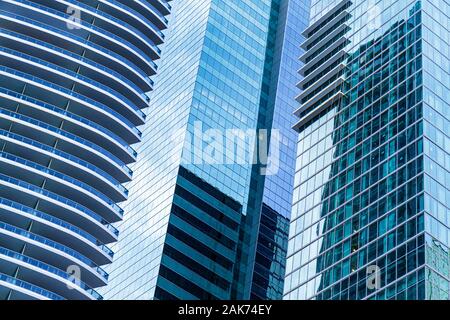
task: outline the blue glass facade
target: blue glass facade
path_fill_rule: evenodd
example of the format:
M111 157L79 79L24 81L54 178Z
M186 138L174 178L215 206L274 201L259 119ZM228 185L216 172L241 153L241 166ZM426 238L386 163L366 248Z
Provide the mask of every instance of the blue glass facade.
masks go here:
M122 220L125 210L118 204L126 201L129 191L123 184L131 180L133 172L128 165L136 161L137 153L131 146L141 141L141 132L137 127L145 123L145 114L142 110L149 106L148 92L153 90L153 81L149 78L157 73L155 61L159 58L164 37L170 6L166 1L156 0L141 1L1 0L0 5L0 277L0 299L103 300L96 288L106 286L109 276L102 266L112 263L114 252L109 246L118 240L119 232L112 224Z
M304 77L300 85L304 91L298 98L301 106L296 113L300 119L295 126L299 133L295 185L286 271L285 299L395 299L399 300L448 299L448 262L447 193L444 180L450 168L446 155L448 148L444 125L448 116L445 100L448 94L445 78L448 31L448 3L444 1L312 1L311 24L305 32L307 39L303 45L307 52L300 58L307 63L301 72Z
M271 127L279 131L282 138L279 144L280 154L279 161L280 161L278 173L266 176L264 194L264 202L274 210L286 218L290 217L292 202L293 173L295 169L295 152L298 135L290 128L296 118L293 112L298 107L295 98L299 92L295 85L302 79L298 72L303 63L297 58L304 52L300 45L304 39L302 32L308 24L310 0L279 1L279 13L277 29L275 40L273 70L270 86L270 102L274 107Z
M277 1L274 9L279 21L270 25L277 30L272 33L274 45L271 73L268 85L269 91L267 101L272 108L264 126L279 131L281 139L270 147L279 149L278 166L278 171L274 174L263 177L264 183L261 214L257 224L259 229L256 247L256 255L254 264L251 299L271 299L278 300L282 298L284 279L289 219L291 210L293 183L295 167L295 155L297 135L291 128L291 124L296 120L293 111L298 107L295 98L298 93L296 86L301 78L297 71L303 63L297 59L303 51L300 47L303 37L301 33L306 27L309 19L310 0Z
M286 246L288 206L290 202L292 181L286 178L293 167L295 133L290 131L295 105L289 101L295 97L294 86L300 77L290 69L299 67L298 59L300 39L297 28L306 26L306 3L302 1L273 1L269 0L229 1L180 1L174 4L160 71L149 111L150 121L143 130L143 142L137 150L140 157L134 168L137 179L130 184L130 200L124 209L131 213L119 227L122 240L114 247L116 258L114 265L107 270L111 272L111 283L104 291L104 297L118 299L256 299L281 298ZM261 175L261 166L227 158L224 164L212 164L200 157L208 145L205 141L195 142L197 130L251 130L280 128L287 135L281 158L280 173L272 176L267 188L263 187L267 176ZM237 157L234 142L227 135L224 152ZM242 148L246 150L252 148L253 140L246 140ZM258 250L260 265L254 266Z

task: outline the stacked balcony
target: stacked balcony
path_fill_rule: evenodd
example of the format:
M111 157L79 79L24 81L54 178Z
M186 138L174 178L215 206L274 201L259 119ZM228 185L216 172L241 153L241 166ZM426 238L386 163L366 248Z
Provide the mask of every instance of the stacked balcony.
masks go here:
M298 71L303 78L296 86L303 91L295 98L301 105L294 113L300 120L292 127L299 132L316 118L331 108L339 104L344 94L346 63L348 56L346 48L349 43L347 36L350 29L348 22L351 17L349 9L352 3L347 0L340 2L319 19L307 28L303 33L306 39L302 45L305 52L300 58L303 63L303 67Z
M154 88L151 78L158 70L154 61L160 58L159 45L163 43L170 5L162 0L1 0L0 5L0 145L0 299L45 299L56 300L71 299L86 300L103 299L94 289L107 284L108 275L102 267L112 262L115 253L107 246L118 240L119 233L113 224L122 220L124 213L119 204L127 199L129 191L122 185L133 178L130 166L138 157L132 146L141 140L141 133L138 128L147 119L143 110L149 106L148 93Z

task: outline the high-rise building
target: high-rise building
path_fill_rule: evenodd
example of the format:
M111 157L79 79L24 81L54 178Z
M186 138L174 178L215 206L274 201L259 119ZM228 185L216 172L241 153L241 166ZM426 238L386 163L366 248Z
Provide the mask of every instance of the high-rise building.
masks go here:
M300 65L301 30L306 27L308 0L211 0L205 1L183 0L174 3L157 85L151 97L150 120L143 130L143 142L138 148L139 160L134 167L136 178L130 185L130 200L124 208L128 215L118 227L121 231L121 239L113 248L116 252L115 263L106 269L111 273L110 285L103 290L105 297L116 299L277 299L282 297L285 258L287 247L288 218L291 204L296 134L290 128L294 119L296 84L301 78L296 72ZM254 163L252 149L262 150L270 148L270 163L260 157ZM256 137L262 138L255 149Z
M170 11L170 5L164 0L31 0L0 0L0 299L102 299L95 289L107 284L108 274L101 266L111 263L114 253L107 245L118 240L118 230L111 224L122 220L123 209L117 204L127 199L128 191L122 184L132 179L132 172L128 165L136 160L137 153L130 145L140 142L141 132L136 128L145 122L144 108L148 107L149 101L146 93L153 89L153 81L148 78L156 73L157 67L154 62L160 55L159 47L165 36L160 32L168 26L166 16Z
M295 113L299 118L295 126L299 133L294 195L286 270L285 299L449 299L449 235L450 200L449 185L450 155L449 132L450 110L449 106L450 86L449 78L450 2L442 0L359 1L339 0L312 0L310 25L304 32L306 39L302 46L307 51L300 58L305 64L300 72L304 78L298 85L303 91L296 99L302 104Z
M276 146L279 150L278 173L265 176L260 218L257 220L259 229L256 248L256 255L253 268L251 299L271 300L280 300L283 294L285 267L290 214L291 212L297 135L291 126L296 117L292 111L298 107L295 98L299 93L295 86L301 78L297 71L302 65L298 58L303 51L300 45L303 39L302 32L307 26L309 19L309 12L310 0L283 0L278 2L278 24L273 23L273 28L277 28L277 32L269 33L274 39L274 57L270 82L268 82L269 92L268 104L272 107L265 126L279 131L282 141Z

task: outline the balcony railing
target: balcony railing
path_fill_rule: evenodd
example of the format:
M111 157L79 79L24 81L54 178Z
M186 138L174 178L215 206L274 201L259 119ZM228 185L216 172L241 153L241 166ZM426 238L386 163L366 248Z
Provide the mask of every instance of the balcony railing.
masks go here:
M65 181L83 189L88 192L100 198L110 206L112 210L116 211L118 214L122 214L123 210L113 201L96 189L90 186L83 182L62 173L26 159L18 157L12 154L5 152L0 151L0 157L14 162L20 164L22 164L27 167L35 169L43 173L47 174Z
M126 172L130 172L132 170L124 164L124 162L110 152L95 144L89 141L78 136L53 126L51 126L46 123L24 115L8 111L8 110L0 108L0 114L1 114L32 124L43 129L48 130L71 140L79 143L85 146L102 154L113 161L121 168Z
M78 203L74 201L56 194L47 190L38 187L18 179L2 174L0 174L0 180L31 191L42 195L50 198L75 209L87 215L102 224L112 232L117 235L118 231L113 227L104 219L97 214Z
M22 261L28 264L51 273L56 275L64 279L72 282L78 286L89 294L97 300L103 300L103 297L96 291L88 286L80 280L74 281L72 280L72 276L62 270L47 264L40 261L26 256L2 247L0 247L0 255L4 255L14 259Z
M116 141L124 148L128 150L128 152L134 156L138 156L137 155L136 151L129 146L122 138L118 136L114 133L100 125L94 122L80 116L44 102L14 91L0 87L0 94L2 93L20 100L30 102L30 103L52 111L67 117L85 124L99 131L112 138Z
M108 274L100 267L96 265L93 261L81 254L61 244L44 237L37 235L27 231L5 223L0 222L0 228L7 231L24 237L55 249L64 253L84 263L90 267L102 277L106 280L108 279Z
M8 137L9 138L25 143L43 150L54 154L78 164L86 168L99 174L110 181L113 185L120 189L120 187L125 188L120 184L112 177L107 173L95 166L90 163L70 154L54 148L31 139L5 130L0 130L0 136Z
M47 298L51 300L65 300L64 298L59 295L56 294L37 286L29 283L10 276L2 273L0 273L0 281L3 281L32 292L38 294Z
M85 231L65 221L45 213L11 200L3 198L0 198L0 204L23 212L25 213L42 219L71 231L81 236L95 245L109 256L112 258L114 254L113 251L93 236Z

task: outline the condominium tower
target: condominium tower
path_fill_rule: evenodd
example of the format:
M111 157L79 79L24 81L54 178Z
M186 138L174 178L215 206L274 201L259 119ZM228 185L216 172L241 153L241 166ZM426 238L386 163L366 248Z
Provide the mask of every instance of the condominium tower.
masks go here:
M344 0L312 0L310 26L302 33L306 38L302 46L306 51L300 58L305 64L299 72L303 78L297 85L304 91L298 96L297 121L294 128L299 131L294 196L290 228L284 299L297 299L398 299L449 299L450 259L449 253L450 239L450 153L450 106L449 58L450 28L450 3L445 0L354 1Z
M115 299L282 299L284 269L293 181L296 134L291 128L294 117L296 89L295 85L299 80L301 32L306 26L309 1L305 0L184 0L174 2L157 85L151 97L150 120L143 130L143 141L138 148L139 159L134 168L136 178L130 185L130 200L124 208L128 215L120 225L121 239L113 248L116 253L115 263L106 269L111 273L110 285L103 290L105 297ZM263 151L254 162L252 148L259 151L270 149L268 162Z
M157 72L155 61L161 54L159 47L165 37L160 31L166 28L170 6L165 0L0 0L0 299L73 299L84 300L103 299L95 289L107 284L108 274L102 266L112 262L114 253L108 246L120 237L118 230L111 224L123 219L124 210L117 204L127 199L128 191L122 184L131 180L133 173L128 165L136 161L137 153L130 145L140 142L142 134L137 127L145 123L146 116L142 109L148 108L149 100L145 94L153 89L153 81L148 78Z

